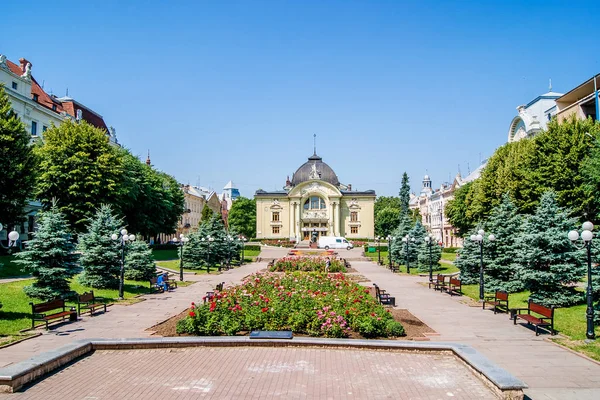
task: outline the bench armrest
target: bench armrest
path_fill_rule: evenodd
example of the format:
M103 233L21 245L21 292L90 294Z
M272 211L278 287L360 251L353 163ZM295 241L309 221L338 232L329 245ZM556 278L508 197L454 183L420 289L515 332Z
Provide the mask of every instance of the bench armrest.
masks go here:
M529 311L529 308L511 308L510 311L515 313L515 315L518 311L518 314L521 314L521 311Z

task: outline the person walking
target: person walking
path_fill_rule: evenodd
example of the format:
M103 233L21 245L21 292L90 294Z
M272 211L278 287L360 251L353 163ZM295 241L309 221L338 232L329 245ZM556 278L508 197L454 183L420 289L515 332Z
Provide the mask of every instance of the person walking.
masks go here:
M330 269L331 262L329 257L326 258L325 267L325 271L328 273Z

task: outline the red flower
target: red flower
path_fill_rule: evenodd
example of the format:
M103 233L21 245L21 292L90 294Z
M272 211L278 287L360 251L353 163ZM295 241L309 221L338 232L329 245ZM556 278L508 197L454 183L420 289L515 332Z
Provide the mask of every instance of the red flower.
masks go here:
M212 312L215 310L216 306L216 301L215 303L214 301L210 303L210 306L209 311Z
M270 309L268 307L264 307L261 309L263 313L268 311Z
M195 302L191 302L191 305L194 306L195 304Z
M189 314L190 317L195 317L196 315L194 311L190 311Z
M349 313L348 309L347 311L346 309L345 314L348 315Z

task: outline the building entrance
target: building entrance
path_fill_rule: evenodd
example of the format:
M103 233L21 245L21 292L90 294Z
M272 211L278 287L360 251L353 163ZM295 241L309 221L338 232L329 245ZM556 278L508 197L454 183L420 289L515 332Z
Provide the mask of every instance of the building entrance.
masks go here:
M317 240L322 236L326 236L328 231L328 223L303 223L302 234L303 240L310 240L313 235L313 233L316 234Z

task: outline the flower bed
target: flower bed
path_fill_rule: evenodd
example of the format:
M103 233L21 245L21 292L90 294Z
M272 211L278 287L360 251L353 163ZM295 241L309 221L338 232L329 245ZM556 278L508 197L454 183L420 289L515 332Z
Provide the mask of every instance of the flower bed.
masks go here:
M322 257L298 257L292 256L290 257L286 257L279 259L270 267L270 271L275 272L291 272L295 271L312 272L325 272L326 258ZM347 272L343 261L334 258L330 258L330 265L329 272Z
M177 323L177 332L204 336L221 335L234 335L240 332L256 330L291 330L295 333L329 337L346 337L354 331L366 338L404 336L404 329L400 323L395 321L388 310L379 305L373 297L369 295L369 289L347 280L343 274L299 273L300 272L280 274L269 273L252 275L240 285L217 292L213 300L201 306L192 303L188 316Z
M262 240L262 244L273 246L277 246L289 248L293 248L296 244L296 242L288 240L276 240L270 239L268 240Z

